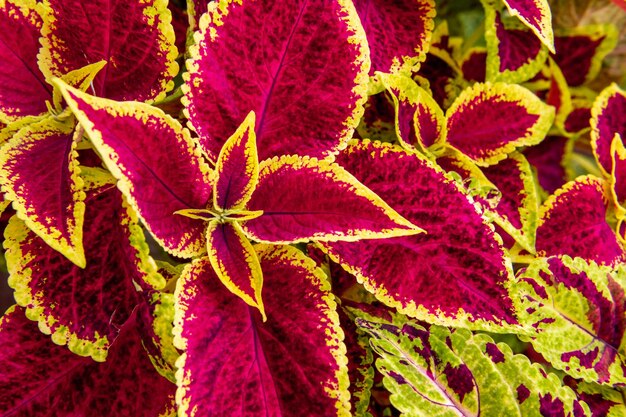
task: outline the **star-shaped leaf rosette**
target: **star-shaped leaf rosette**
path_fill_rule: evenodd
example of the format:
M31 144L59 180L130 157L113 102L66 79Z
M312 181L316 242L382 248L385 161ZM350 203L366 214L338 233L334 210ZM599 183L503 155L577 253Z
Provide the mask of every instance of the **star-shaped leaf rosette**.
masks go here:
M307 156L277 156L258 162L255 129L255 113L251 112L222 148L213 171L188 131L175 120L154 107L136 102L117 102L92 96L58 82L66 100L110 171L118 180L118 186L157 242L173 255L185 258L196 258L181 274L176 291L175 346L185 352L177 362L178 403L180 410L203 410L208 415L223 415L228 412L216 398L250 398L246 408L292 408L305 401L324 415L347 409L347 370L345 363L343 337L329 283L312 261L293 246L276 246L310 241L327 242L412 235L422 231L393 210L379 197L337 164ZM253 369L241 387L224 391L233 375L240 375L243 369ZM292 396L293 378L302 383L317 381L316 386ZM258 393L273 390L269 403ZM219 396L206 396L206 390L217 390ZM217 277L237 298L215 282ZM307 376L281 377L287 368L291 374ZM212 327L202 323L214 321L221 324ZM245 303L261 311L257 315Z
M399 215L380 198L337 164L306 156L280 156L258 162L254 112L250 112L242 124L223 146L214 171L209 167L186 130L175 120L154 107L134 102L117 102L92 96L56 81L70 107L84 128L109 169L118 180L118 185L156 240L172 255L188 258L209 254L206 259L229 290L265 314L261 294L263 278L259 261L251 242L274 244L291 244L310 241L354 241L366 238L383 238L415 234L423 231ZM167 150L167 154L155 152L157 145Z

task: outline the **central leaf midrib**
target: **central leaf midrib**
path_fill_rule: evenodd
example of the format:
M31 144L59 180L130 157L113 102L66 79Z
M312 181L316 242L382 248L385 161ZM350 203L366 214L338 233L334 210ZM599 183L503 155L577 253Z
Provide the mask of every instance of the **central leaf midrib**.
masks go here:
M61 380L65 378L69 375L73 373L76 368L85 366L84 367L88 366L85 361L82 360L77 363L64 371L61 371L61 374L54 377L34 392L30 397L25 399L17 404L10 410L5 414L1 415L4 417L8 417L14 415L22 409L30 404L34 401L40 398L40 394L41 395L50 389L56 390L57 383L61 383Z
M381 339L385 340L389 343L401 354L403 359L409 362L410 366L417 370L422 376L431 381L440 394L441 394L450 401L450 406L454 407L462 416L469 417L476 417L470 414L467 414L466 410L461 403L454 398L448 391L447 387L442 384L434 377L430 377L428 374L427 369L421 366L411 357L410 353L406 352L400 345L390 338L382 335ZM435 404L441 404L434 400L427 397L422 393L419 390L414 384L407 380L407 382L416 393L420 395L428 401ZM478 386L475 382L474 386L478 392Z
M108 64L101 69L101 73L102 85L100 88L100 93L106 96L108 93L106 90L106 80L108 75L107 71L111 64L110 54L111 42L111 36L112 25L111 21L112 19L111 0L108 0L106 8L108 10L107 19L107 27L104 33L105 38L103 43L106 45L104 53L104 58Z
M271 101L272 95L283 67L284 61L287 54L295 32L297 27L298 27L308 3L308 0L305 0L302 6L297 18L285 43L280 55L280 60L276 72L273 77L265 99L262 104L264 106L261 108L257 131L257 137L261 138L264 126L266 113L269 106L269 102Z
M5 39L0 38L0 41L5 45L6 49L12 53L23 65L27 72L31 74L38 84L42 86L44 90L47 94L52 94L49 85L41 80L37 75L31 66L26 63L25 59L9 46L4 40Z
M122 146L126 148L139 163L145 167L152 176L163 188L169 192L169 194L185 206L189 208L196 208L193 204L188 204L185 200L176 194L170 186L166 184L162 178L158 175L155 172L144 160L137 155L131 147L122 140L116 141ZM132 181L126 173L122 173L126 178L126 180L132 183ZM105 132L109 132L111 137L116 137L109 130ZM106 143L102 138L101 140L105 145ZM103 134L106 130L102 130Z

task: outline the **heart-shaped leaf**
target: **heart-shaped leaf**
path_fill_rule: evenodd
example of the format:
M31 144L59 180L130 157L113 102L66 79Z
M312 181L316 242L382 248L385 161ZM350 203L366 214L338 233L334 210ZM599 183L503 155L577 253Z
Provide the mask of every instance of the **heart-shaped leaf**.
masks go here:
M544 138L552 124L554 117L554 109L544 103L528 90L518 85L499 83L476 84L463 91L447 111L447 143L464 153L480 165L490 165L502 160L517 147L537 144Z
M487 45L486 80L519 83L531 79L541 70L548 56L548 50L534 34L515 19L503 17L499 9L499 2L482 0L485 6L485 38Z
M563 72L569 86L575 87L585 84L596 78L601 68L604 57L614 49L617 43L618 33L613 25L591 25L587 26L580 26L562 33L558 33L555 39L556 54L552 56Z
M606 219L608 193L605 189L603 181L593 176L583 176L566 184L547 199L540 208L536 244L537 254L541 256L568 255L607 264L613 264L626 259L626 253Z
M85 267L85 256L83 248L83 217L85 209L83 183L79 176L80 170L78 166L76 144L80 137L74 137L75 134L82 135L82 130L74 132L74 123L56 121L56 117L52 116L38 122L30 124L19 130L3 148L0 157L0 183L8 199L13 201L13 206L21 220L50 246L64 255L78 266Z

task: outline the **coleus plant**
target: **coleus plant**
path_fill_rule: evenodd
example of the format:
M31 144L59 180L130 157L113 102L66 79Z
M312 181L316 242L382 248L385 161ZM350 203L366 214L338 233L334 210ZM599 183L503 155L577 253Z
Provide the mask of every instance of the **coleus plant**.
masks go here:
M52 247L61 252L79 266L85 266L82 233L85 205L80 178L78 147L82 132L71 115L64 113L60 92L51 85L52 78L58 77L83 90L89 88L97 95L122 100L156 101L162 98L173 85L172 80L178 70L171 18L164 1L110 3L97 1L85 5L81 2L49 1L44 2L4 0L1 4L3 65L2 80L7 86L0 99L0 121L9 124L6 134L0 136L0 141L8 140L0 160L3 191L12 202L18 215L36 233ZM95 29L76 31L87 23ZM34 165L42 169L28 169ZM54 162L56 169L49 169Z
M6 267L15 302L0 320L0 415L245 415L604 416L625 415L626 357L625 339L626 145L626 78L610 79L602 63L624 39L608 20L563 27L553 17L554 0L490 0L461 2L352 0L237 0L45 2L0 0L2 83L0 94L0 174ZM623 14L620 3L606 1L588 5Z

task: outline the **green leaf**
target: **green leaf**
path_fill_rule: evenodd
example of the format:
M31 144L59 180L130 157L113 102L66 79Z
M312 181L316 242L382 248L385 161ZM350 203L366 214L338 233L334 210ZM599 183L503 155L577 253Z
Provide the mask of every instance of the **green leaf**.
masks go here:
M533 336L521 336L522 340L530 341L535 349L556 368L564 371L575 378L607 385L626 384L626 344L624 340L626 301L624 295L624 270L614 271L611 267L600 266L593 262L566 256L541 258L532 263L518 278L512 289L512 295L520 322L537 330Z
M474 334L464 329L449 329L437 326L424 327L414 322L394 320L394 324L377 320L358 318L356 324L371 335L370 344L379 357L376 362L376 366L384 376L385 387L392 393L391 402L405 416L499 416L539 416L562 409L564 415L590 415L587 405L578 401L574 392L562 384L557 375L546 373L538 364L532 364L526 356L514 354L508 345L496 342L486 334Z

